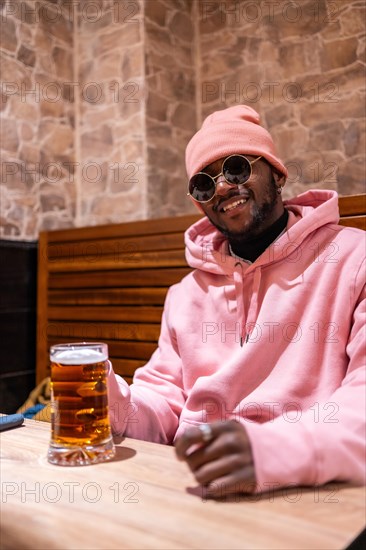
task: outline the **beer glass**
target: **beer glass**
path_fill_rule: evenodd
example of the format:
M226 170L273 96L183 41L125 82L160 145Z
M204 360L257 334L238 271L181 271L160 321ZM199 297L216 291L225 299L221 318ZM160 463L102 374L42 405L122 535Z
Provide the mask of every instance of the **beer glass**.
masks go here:
M51 374L51 439L48 452L48 461L54 464L66 466L76 466L92 464L112 459L115 453L108 412L107 373L108 346L104 343L84 343L61 344L52 346L50 350Z

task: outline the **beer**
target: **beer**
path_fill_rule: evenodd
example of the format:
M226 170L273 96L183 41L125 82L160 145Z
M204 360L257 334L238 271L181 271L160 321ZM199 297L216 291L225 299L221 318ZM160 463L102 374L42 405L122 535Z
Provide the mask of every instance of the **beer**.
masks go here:
M63 344L52 347L50 355L51 361L51 441L48 456L50 462L63 465L78 465L89 464L110 459L114 456L114 449L110 425L108 409L107 378L108 366L107 368L108 351L107 344L91 343Z

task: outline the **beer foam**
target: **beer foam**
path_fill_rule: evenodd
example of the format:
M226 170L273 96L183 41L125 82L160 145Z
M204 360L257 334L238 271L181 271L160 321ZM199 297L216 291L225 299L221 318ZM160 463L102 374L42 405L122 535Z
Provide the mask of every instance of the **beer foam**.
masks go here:
M108 358L107 354L91 349L84 348L80 349L69 349L61 351L56 352L52 357L52 361L58 363L66 365L81 365L100 362L104 361Z

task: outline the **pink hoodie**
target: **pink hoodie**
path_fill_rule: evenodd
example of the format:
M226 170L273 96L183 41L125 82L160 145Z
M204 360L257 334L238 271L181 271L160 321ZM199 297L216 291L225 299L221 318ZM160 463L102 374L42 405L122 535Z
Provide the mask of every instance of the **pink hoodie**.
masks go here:
M244 424L251 441L259 490L292 485L318 485L334 479L365 483L365 233L360 230L338 226L338 197L334 191L313 190L285 202L289 215L287 230L252 264L230 256L226 239L204 218L189 228L185 236L187 261L195 269L178 284L171 287L166 299L158 348L146 366L138 370L131 387L111 370L109 379L112 425L114 431L135 438L171 444L186 426L219 420L236 419Z

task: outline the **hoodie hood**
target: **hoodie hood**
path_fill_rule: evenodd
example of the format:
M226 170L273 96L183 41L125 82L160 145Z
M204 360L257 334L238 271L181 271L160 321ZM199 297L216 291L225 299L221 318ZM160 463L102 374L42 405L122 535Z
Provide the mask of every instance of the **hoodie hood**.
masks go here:
M335 191L325 190L309 190L294 198L284 201L284 205L289 213L289 218L286 231L276 242L276 247L270 245L254 263L253 266L258 267L283 259L293 252L305 239L311 233L320 227L330 223L337 224L339 220L338 195ZM209 218L205 217L189 227L185 233L186 257L188 263L191 267L219 275L231 275L238 260L229 254L228 241L210 222Z
M284 206L288 210L289 216L286 231L277 238L252 264L230 255L228 247L228 241L210 222L206 217L192 225L185 233L186 257L188 264L194 268L215 275L226 276L225 286L235 285L235 304L237 319L241 327L240 344L249 341L257 320L260 308L260 291L263 268L275 262L282 262L291 254L297 254L297 249L312 232L327 224L336 224L339 220L338 197L337 192L322 190L312 190L304 193L290 200L284 201ZM250 290L244 291L244 278L250 282ZM248 303L245 307L246 298Z

